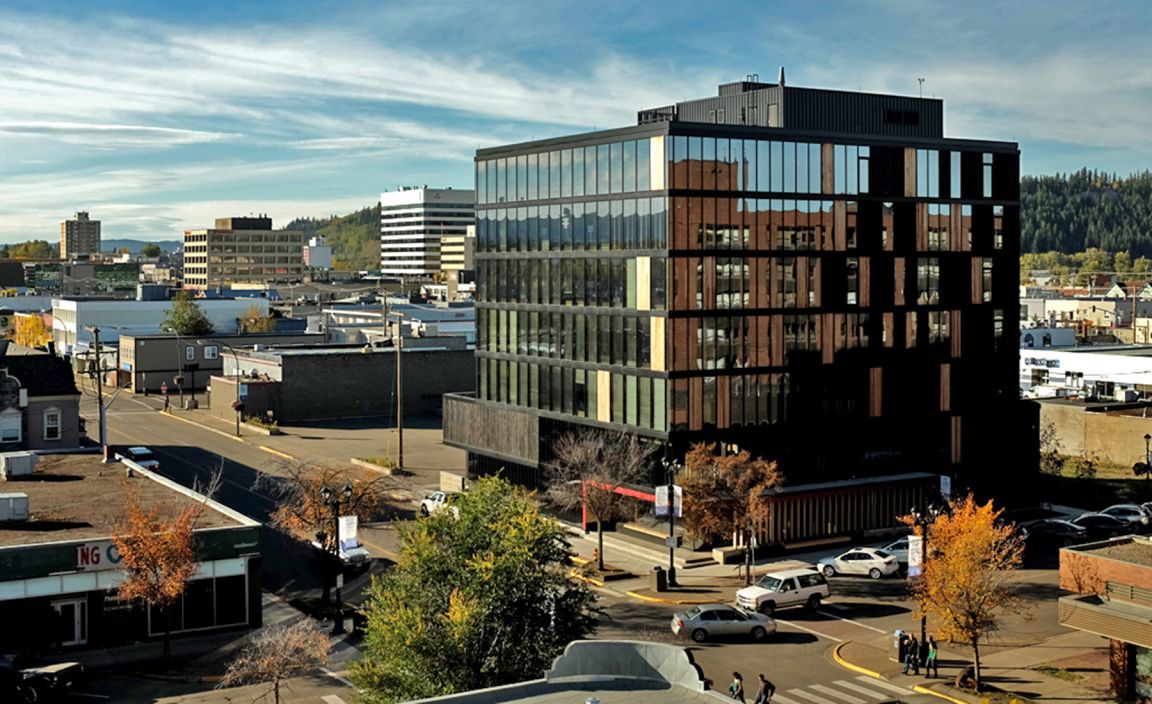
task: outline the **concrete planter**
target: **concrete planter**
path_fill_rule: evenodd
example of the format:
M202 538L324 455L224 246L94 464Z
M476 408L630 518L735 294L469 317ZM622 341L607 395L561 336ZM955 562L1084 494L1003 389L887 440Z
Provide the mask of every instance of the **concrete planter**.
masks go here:
M387 476L391 476L393 472L392 468L380 465L357 458L351 458L351 465L361 467L377 471Z

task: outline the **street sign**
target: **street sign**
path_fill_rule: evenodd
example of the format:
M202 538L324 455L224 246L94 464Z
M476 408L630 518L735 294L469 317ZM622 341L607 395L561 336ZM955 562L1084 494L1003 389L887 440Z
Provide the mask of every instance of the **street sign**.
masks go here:
M160 387L161 393L166 395L168 392L168 386L166 382L163 382Z
M248 398L248 384L241 383L239 386L239 400L244 401Z
M666 547L673 548L678 548L682 546L682 540L680 536L670 536L665 538L665 543Z

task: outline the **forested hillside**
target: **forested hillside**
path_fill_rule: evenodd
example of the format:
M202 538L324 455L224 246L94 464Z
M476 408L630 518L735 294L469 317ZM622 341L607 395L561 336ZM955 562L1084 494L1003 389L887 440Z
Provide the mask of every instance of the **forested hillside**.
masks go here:
M1152 172L1146 171L1123 179L1111 174L1085 169L1072 174L1021 178L1022 228L1021 252L1060 252L1068 254L1096 248L1109 252L1128 251L1133 258L1152 255Z
M326 243L333 248L333 268L348 270L378 269L380 264L379 226L380 220L380 210L377 206L368 207L345 216L331 216L327 218L304 218L293 220L284 227L289 230L302 230L305 234L305 239L317 235L325 237Z

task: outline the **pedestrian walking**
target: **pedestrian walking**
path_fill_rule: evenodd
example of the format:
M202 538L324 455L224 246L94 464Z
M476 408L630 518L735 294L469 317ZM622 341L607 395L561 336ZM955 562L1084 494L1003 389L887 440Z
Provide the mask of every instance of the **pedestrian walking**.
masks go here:
M938 655L937 644L933 636L928 636L928 652L925 667L925 675L928 677L939 677L938 664Z
M775 693L776 689L775 685L764 677L762 673L758 675L758 689L755 704L770 704L771 700Z
M163 412L168 412L169 410L170 401L168 396L165 396L163 402Z
M918 659L919 645L918 639L914 635L909 638L906 650L905 657L903 664L902 673L907 675L911 669L914 674L919 675L919 663Z
M738 672L732 672L733 680L729 688L731 698L740 701L741 703L745 703L744 685L742 675Z

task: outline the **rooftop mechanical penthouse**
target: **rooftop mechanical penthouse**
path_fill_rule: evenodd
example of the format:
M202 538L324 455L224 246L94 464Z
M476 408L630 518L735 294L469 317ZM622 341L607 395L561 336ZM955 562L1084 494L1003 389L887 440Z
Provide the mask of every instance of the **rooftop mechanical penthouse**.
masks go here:
M474 473L503 470L529 484L537 480L552 435L581 425L622 430L666 443L677 456L695 441L713 441L780 460L791 484L912 470L946 472L967 483L1007 461L999 437L1030 421L1017 403L1017 270L1019 225L1019 151L1016 143L944 138L942 100L791 87L747 80L720 86L718 96L640 111L636 126L479 150L476 155L477 395L445 397L445 441L467 450Z

